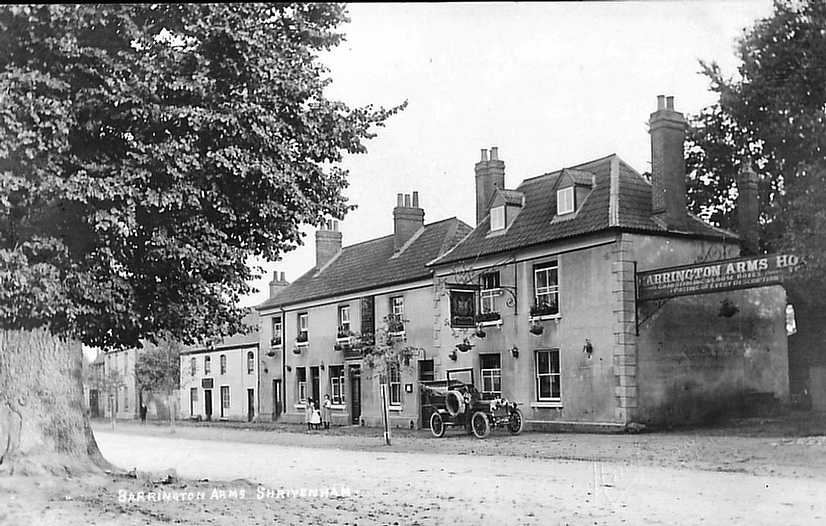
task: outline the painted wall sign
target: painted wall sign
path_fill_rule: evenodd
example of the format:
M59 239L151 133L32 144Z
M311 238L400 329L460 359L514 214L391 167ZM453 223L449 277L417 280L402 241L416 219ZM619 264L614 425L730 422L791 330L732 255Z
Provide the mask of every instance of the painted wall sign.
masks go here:
M716 261L699 264L665 268L651 271L637 273L637 301L644 301L670 297L726 291L780 283L785 275L797 269L801 262L798 256L786 254L778 254Z

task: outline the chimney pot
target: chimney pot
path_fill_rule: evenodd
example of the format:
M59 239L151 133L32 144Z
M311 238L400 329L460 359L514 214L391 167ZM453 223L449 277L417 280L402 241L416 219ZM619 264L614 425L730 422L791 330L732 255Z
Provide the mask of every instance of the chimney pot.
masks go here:
M403 200L404 198L402 193L398 193L400 194L397 194L397 206L399 206L399 207L403 206Z
M285 279L284 272L280 273L281 277L279 281L279 272L274 270L273 278L269 285L269 297L271 298L275 296L281 290L288 285Z
M398 206L393 210L394 224L394 249L398 252L405 244L424 224L424 211L418 205L418 192L413 192L412 197L412 203L410 194L398 194L399 202Z
M738 221L738 232L740 237L741 255L747 256L759 254L759 229L758 182L757 174L753 171L750 158L744 158L741 162L738 180L737 217Z
M651 136L652 168L652 212L663 220L668 229L679 229L683 227L687 218L686 205L686 180L684 150L686 122L681 112L674 111L674 97L661 95L658 98L658 110L651 114L649 132Z
M505 188L504 182L505 164L498 156L498 147L492 147L490 160L487 159L487 150L483 149L483 160L475 165L476 214L476 225L480 224L488 213L488 207L491 199L496 188Z

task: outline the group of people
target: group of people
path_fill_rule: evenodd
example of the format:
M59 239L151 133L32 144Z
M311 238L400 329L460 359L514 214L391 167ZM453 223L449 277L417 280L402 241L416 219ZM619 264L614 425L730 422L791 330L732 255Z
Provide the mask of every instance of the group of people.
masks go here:
M329 395L325 395L323 404L319 408L317 401L311 398L307 398L305 417L306 422L309 430L318 429L330 429L331 412L332 404Z

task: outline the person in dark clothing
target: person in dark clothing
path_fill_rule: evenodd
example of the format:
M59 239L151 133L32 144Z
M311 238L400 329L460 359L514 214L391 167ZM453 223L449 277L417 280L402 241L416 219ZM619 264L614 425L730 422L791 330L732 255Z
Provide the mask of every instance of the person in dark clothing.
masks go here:
M147 407L145 403L141 401L140 410L140 416L141 424L144 424L146 420L147 411Z

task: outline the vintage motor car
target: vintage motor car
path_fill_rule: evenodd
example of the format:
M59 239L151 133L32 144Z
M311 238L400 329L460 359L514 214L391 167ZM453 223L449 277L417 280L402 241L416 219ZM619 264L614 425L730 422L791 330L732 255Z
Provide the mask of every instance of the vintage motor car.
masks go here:
M478 438L482 439L487 437L492 429L507 429L513 436L522 433L524 423L522 414L515 402L486 393L479 392L473 384L473 369L448 370L446 379L421 383L423 399L423 410L428 409L433 411L429 421L432 434L438 438L443 437L448 427L463 427L467 432L471 432Z

